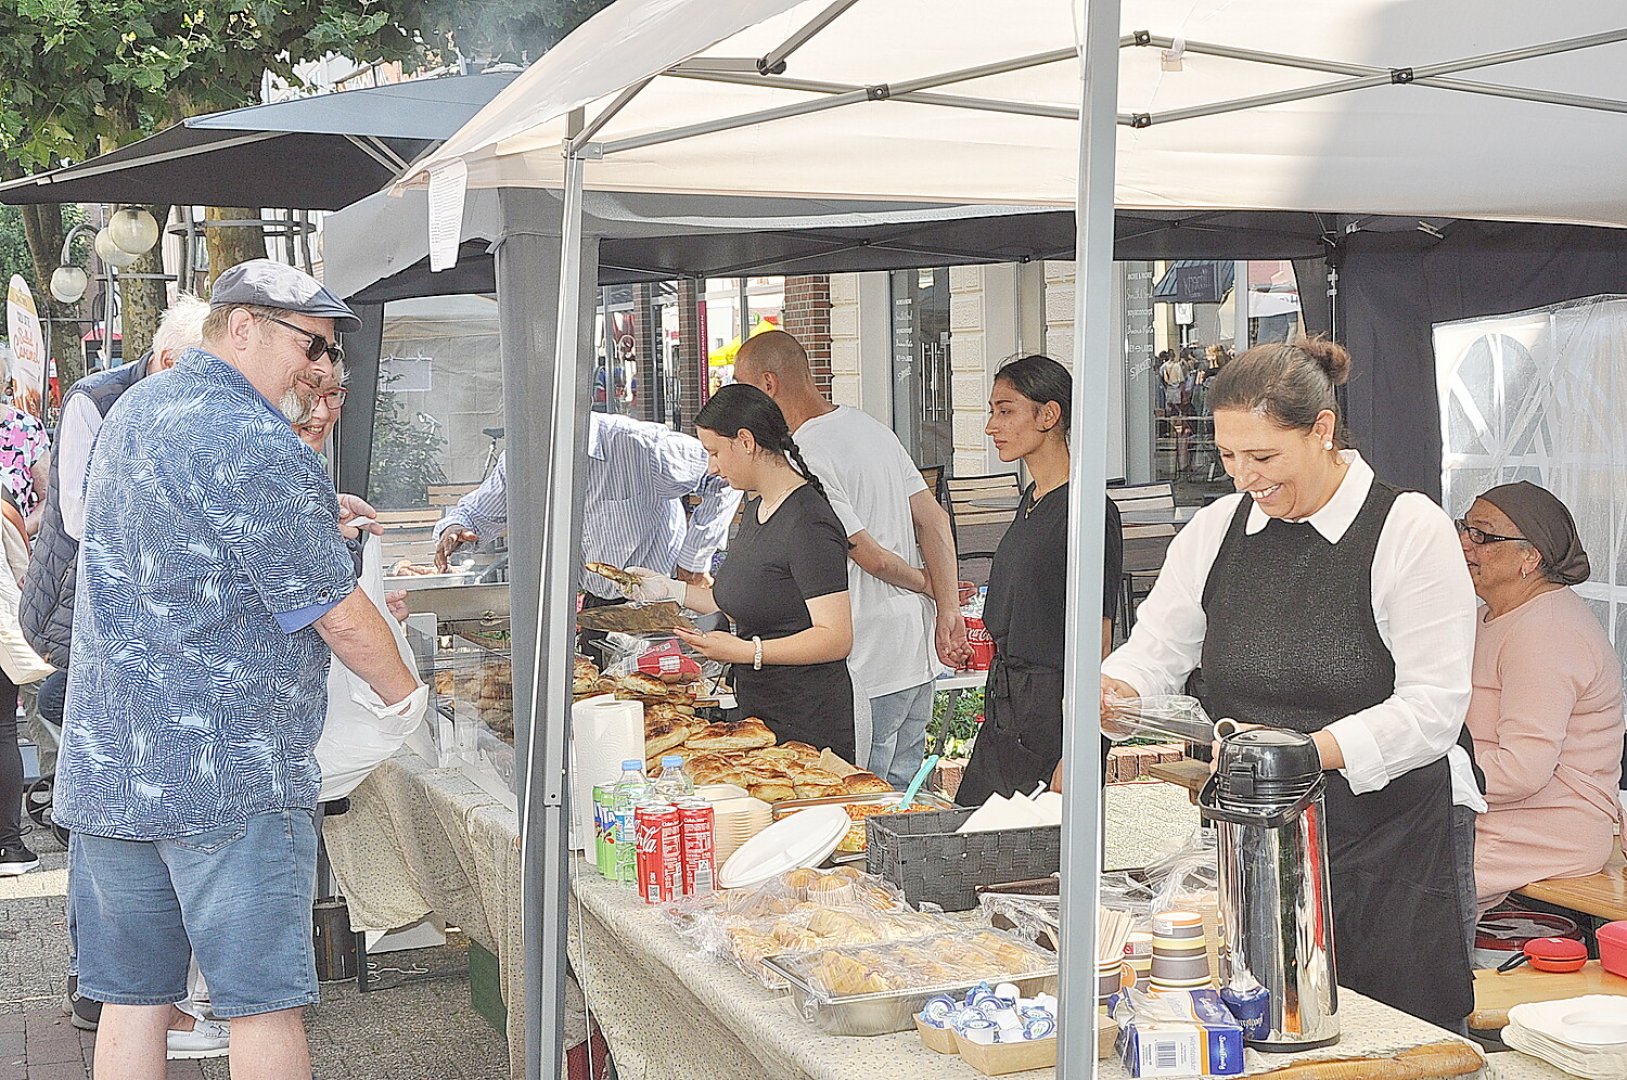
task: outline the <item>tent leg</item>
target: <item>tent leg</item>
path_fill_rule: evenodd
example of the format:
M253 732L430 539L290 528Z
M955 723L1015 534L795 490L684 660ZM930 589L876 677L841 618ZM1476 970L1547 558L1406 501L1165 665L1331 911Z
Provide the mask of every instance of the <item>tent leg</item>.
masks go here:
M1122 362L1112 336L1115 147L1120 13L1118 0L1084 0L1084 33L1077 205L1076 335L1071 434L1069 541L1064 708L1064 788L1066 803L1062 827L1060 997L1065 1004L1059 1025L1058 1075L1065 1080L1084 1080L1094 1074L1096 1051L1094 980L1102 823L1098 698L1100 663L1101 564L1104 557L1105 489L1110 365Z
M573 651L575 580L579 553L584 477L576 467L585 439L587 412L581 358L591 359L591 307L582 297L596 279L597 239L584 243L581 231L581 161L570 159L557 261L547 221L555 204L546 191L508 188L499 194L503 227L496 252L508 437L512 615L517 757L524 767L517 796L520 811L522 956L502 959L524 971L524 1013L511 1019L522 1026L526 1058L524 1075L532 1080L560 1076L564 1019L569 810L566 795L565 758L569 735L569 661ZM542 315L557 295L557 319Z

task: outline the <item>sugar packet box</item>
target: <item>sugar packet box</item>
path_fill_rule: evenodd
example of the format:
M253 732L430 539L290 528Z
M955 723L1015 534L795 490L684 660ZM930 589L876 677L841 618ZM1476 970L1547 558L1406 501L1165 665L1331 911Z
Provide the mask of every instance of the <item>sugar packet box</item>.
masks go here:
M1243 1030L1214 990L1199 990L1156 995L1157 1017L1138 1014L1120 1032L1115 1047L1130 1076L1143 1079L1240 1075L1244 1070Z

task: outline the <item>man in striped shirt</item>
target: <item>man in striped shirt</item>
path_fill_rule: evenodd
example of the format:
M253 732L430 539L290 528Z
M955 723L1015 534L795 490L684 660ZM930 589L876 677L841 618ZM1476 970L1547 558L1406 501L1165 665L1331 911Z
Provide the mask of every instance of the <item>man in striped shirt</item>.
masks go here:
M583 541L583 561L674 570L677 579L709 587L712 554L726 546L728 531L741 496L720 477L708 475L707 454L697 439L656 424L618 415L592 413L587 438L587 493ZM436 566L445 572L449 555L460 546L501 533L507 523L505 451L488 480L464 498L436 525ZM589 595L588 603L623 600L621 591L605 578L583 571L580 585ZM692 493L702 499L692 516L687 513L682 499Z

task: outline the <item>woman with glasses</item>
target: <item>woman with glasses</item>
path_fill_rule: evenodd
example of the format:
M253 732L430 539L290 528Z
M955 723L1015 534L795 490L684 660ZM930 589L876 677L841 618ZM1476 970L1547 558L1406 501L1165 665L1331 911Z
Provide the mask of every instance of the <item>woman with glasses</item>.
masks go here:
M1475 869L1479 909L1486 910L1523 885L1550 878L1581 876L1599 872L1611 856L1621 809L1618 797L1623 747L1622 687L1619 661L1591 607L1570 587L1589 579L1591 568L1571 514L1560 500L1544 488L1524 481L1495 487L1480 495L1456 525L1474 589L1483 602L1476 624L1472 695L1467 720L1477 763L1484 771L1488 809L1476 823Z
M1200 698L1211 717L1286 728L1312 737L1326 772L1326 831L1337 967L1341 985L1443 1026L1459 1028L1473 1004L1466 925L1473 919L1473 809L1483 805L1460 741L1469 695L1474 629L1474 596L1448 516L1425 496L1384 485L1346 441L1334 388L1348 378L1350 355L1332 342L1311 340L1255 346L1228 364L1207 389L1218 453L1238 492L1200 510L1173 540L1154 589L1140 608L1132 636L1103 663L1102 698L1178 692L1201 666Z

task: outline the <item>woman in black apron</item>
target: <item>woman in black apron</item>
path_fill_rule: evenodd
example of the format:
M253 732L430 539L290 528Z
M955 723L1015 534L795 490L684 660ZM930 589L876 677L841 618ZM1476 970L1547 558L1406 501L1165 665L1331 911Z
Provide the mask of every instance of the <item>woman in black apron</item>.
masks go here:
M1379 483L1357 453L1337 449L1341 434L1333 388L1347 378L1349 357L1338 345L1314 341L1256 347L1231 363L1208 389L1220 455L1241 493L1202 510L1173 542L1161 577L1140 612L1132 639L1104 663L1104 690L1123 694L1173 691L1201 663L1203 703L1211 716L1311 733L1327 770L1326 820L1337 969L1340 984L1434 1023L1456 1029L1472 1007L1472 987L1453 843L1453 779L1446 755L1458 739L1468 698L1475 601L1465 573L1451 563L1457 545L1450 519L1428 499Z
M1072 389L1069 372L1051 358L1034 355L1005 364L996 375L986 430L1004 462L1022 459L1033 482L1022 493L1014 520L1002 537L991 566L983 621L997 647L985 687L985 718L955 800L962 805L979 806L992 794L1026 793L1051 780L1061 755L1069 465L1068 442ZM1108 500L1104 566L1103 644L1109 646L1122 568L1122 535L1117 507ZM1103 739L1103 765L1109 743Z

